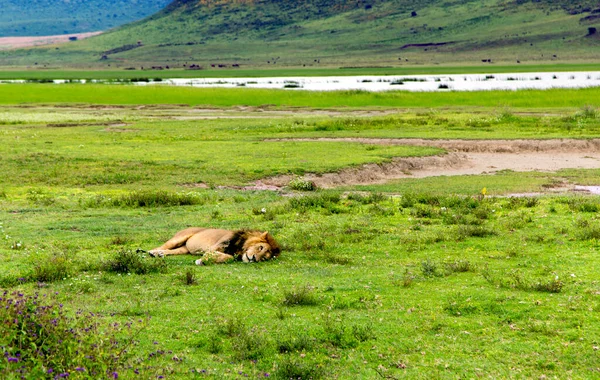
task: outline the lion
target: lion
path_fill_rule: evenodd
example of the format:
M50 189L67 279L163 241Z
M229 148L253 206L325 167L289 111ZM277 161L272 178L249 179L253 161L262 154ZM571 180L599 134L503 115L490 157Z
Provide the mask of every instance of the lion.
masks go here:
M256 262L277 258L280 253L280 247L273 237L267 232L251 230L231 230L191 227L178 232L164 244L147 252L154 257L161 257L171 255L194 254L203 254L204 258L196 260L196 265L205 265L209 262L224 263L234 260L242 261L247 263Z

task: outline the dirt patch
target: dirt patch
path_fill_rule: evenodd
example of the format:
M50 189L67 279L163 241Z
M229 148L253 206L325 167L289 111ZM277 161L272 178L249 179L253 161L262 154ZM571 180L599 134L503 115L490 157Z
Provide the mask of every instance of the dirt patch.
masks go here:
M77 37L78 40L88 38L99 34L103 32L91 32L87 33L71 34L64 35L42 36L14 37L0 37L0 50L6 50L20 48L53 44L68 42L70 37Z
M398 158L383 164L369 164L354 168L344 169L338 172L321 174L306 174L303 179L312 181L322 188L329 188L348 185L385 183L390 180L404 178L422 178L436 176L445 176L491 174L504 170L523 171L547 171L552 172L562 169L572 168L585 169L600 169L600 139L586 140L561 139L557 140L433 140L411 139L350 139L295 139L295 141L343 141L373 144L432 146L446 149L450 152L440 156L409 158ZM285 186L293 176L278 176L261 181L266 185Z

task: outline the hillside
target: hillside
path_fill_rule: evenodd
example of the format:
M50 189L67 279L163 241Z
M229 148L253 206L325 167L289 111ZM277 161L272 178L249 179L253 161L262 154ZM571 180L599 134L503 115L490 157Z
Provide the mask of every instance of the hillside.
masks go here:
M600 5L598 1L504 0L367 0L345 1L308 0L302 1L276 0L175 0L163 10L148 18L122 27L97 37L65 46L16 51L0 54L0 64L21 66L34 64L59 65L129 67L156 65L179 67L193 64L204 67L210 65L259 67L290 66L384 66L460 63L467 64L508 62L513 63L595 61L600 43L599 33L594 31L600 28Z
M158 11L168 4L170 0L39 0L0 0L0 37L15 36L41 36L80 33L105 30L137 20L141 19Z

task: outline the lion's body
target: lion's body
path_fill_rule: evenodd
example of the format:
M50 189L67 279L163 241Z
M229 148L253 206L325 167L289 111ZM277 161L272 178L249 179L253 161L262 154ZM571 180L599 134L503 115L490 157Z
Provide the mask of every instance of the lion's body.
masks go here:
M221 263L236 259L246 262L261 261L279 256L280 247L268 232L241 230L234 231L228 230L193 227L177 232L174 236L161 246L149 251L150 255L155 256L190 254L198 254L209 255L214 262ZM195 262L200 265L206 262L201 259Z

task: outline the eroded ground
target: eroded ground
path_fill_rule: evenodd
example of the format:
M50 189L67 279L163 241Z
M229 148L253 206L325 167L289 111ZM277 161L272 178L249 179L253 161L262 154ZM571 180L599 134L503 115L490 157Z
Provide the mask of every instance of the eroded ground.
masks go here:
M336 141L359 142L367 144L432 146L448 149L448 154L432 157L398 158L389 163L377 165L371 164L355 168L345 169L339 172L320 175L306 174L305 179L315 182L319 187L328 188L339 186L373 183L383 183L392 179L485 174L492 174L502 170L525 171L556 171L562 169L600 169L600 139L582 140L564 139L550 140L465 140L385 139L343 138L320 138L318 139L293 139L297 141ZM283 186L291 180L292 176L279 176L261 182L267 186ZM575 188L568 185L566 189Z

